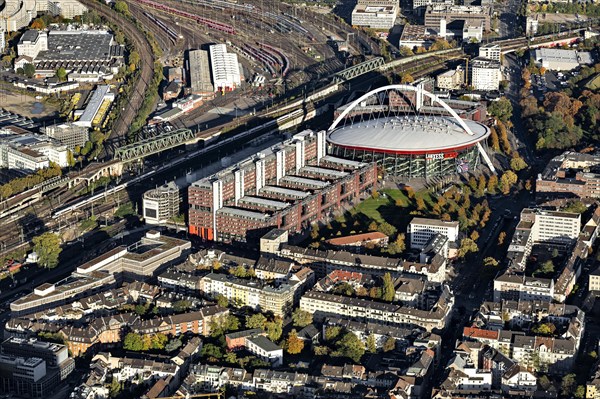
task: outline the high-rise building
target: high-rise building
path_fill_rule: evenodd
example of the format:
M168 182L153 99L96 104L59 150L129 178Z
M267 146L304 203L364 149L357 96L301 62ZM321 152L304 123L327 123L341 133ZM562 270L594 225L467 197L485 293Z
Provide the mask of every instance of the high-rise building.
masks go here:
M154 189L145 192L143 196L143 216L147 224L155 224L153 225L163 224L179 214L179 208L180 202L179 189L174 181L169 183Z

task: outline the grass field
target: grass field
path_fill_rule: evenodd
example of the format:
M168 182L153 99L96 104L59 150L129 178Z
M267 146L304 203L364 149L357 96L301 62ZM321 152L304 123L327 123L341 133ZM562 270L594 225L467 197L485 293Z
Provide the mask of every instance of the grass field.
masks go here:
M586 83L585 87L589 89L594 90L600 89L600 74L597 74L597 75L593 77Z
M357 214L362 214L364 219L376 221L378 223L387 222L398 228L402 232L412 217L411 212L415 210L414 205L414 200L409 199L404 191L392 189L385 189L380 191L376 199L372 197L365 200L356 206L355 210ZM415 193L415 198L422 197L424 202L430 206L434 203L428 191L422 191Z

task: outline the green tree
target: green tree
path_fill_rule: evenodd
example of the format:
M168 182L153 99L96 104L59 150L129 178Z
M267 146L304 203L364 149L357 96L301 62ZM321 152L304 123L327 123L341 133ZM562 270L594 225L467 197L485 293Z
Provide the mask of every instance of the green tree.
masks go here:
M395 234L397 230L396 229L395 227L385 221L378 226L377 230L382 233L388 236L391 236Z
M500 183L499 185L501 190L504 195L509 195L510 191L514 184L518 181L518 177L517 176L513 171L509 170L505 171L507 172L504 172L500 179Z
M223 295L222 294L218 294L215 296L215 300L217 304L217 305L224 308L228 306L229 302L227 298Z
M151 349L161 350L165 349L165 347L168 341L168 337L164 334L160 333L158 333L151 336Z
M586 211L587 209L586 205L581 201L577 200L569 202L565 208L563 208L564 213L565 212L569 212L576 213L580 214Z
M396 345L396 340L392 337L387 337L387 338L384 343L383 347L383 351L385 352L389 352L395 349Z
M512 158L511 157L510 165L511 169L515 171L519 171L524 169L528 166L524 159L515 151Z
M395 294L395 290L393 281L389 272L386 272L383 277L382 298L384 301L391 302L394 300Z
M576 390L574 396L579 399L581 399L585 398L586 392L586 387L582 385L578 385Z
M178 349L182 346L182 342L180 339L176 338L174 338L167 343L164 348L166 352L173 352Z
M297 333L295 329L292 329L288 336L285 346L288 353L291 354L297 354L301 353L304 347L304 341L298 337Z
M458 257L460 258L464 258L468 253L480 251L476 243L470 238L465 238L461 240L459 249L458 250Z
M332 293L339 295L349 296L353 296L355 293L353 286L346 282L343 282L339 283L333 288Z
M341 327L337 326L329 326L325 328L325 340L328 341L333 341L337 339L340 335L342 331Z
M277 318L273 321L267 322L265 326L265 331L266 331L269 338L273 341L277 341L281 338L282 332L282 320L281 318Z
M179 300L173 303L173 310L177 313L181 313L191 308L192 304L189 300Z
M76 160L71 150L67 150L67 163L69 167L74 167L76 163Z
M63 67L61 67L56 70L56 77L57 77L59 81L63 82L66 81L67 77L67 72L65 68Z
M484 266L489 267L494 267L498 266L499 263L495 258L491 257L487 257L482 261L484 262Z
M129 63L137 66L139 64L140 60L140 56L138 52L136 51L132 51L129 55Z
M114 7L115 11L116 11L126 16L127 16L130 14L128 6L126 2L122 0L117 0L114 5Z
M554 265L552 260L547 260L538 267L533 274L534 275L542 274L543 275L551 273L553 273L555 269Z
M360 363L360 359L361 359L365 352L365 346L361 340L354 334L348 331L336 344L336 354L340 356L345 357L352 359L356 363Z
M51 232L47 232L39 236L34 237L32 241L34 245L33 248L34 252L38 255L38 264L47 268L55 268L58 264L59 256L62 251L60 244L60 240L59 236Z
M215 360L221 359L223 356L222 350L217 346L211 343L206 343L203 347L201 351L201 354L204 358Z
M549 336L553 334L555 332L556 328L553 323L540 323L542 324L535 325L531 330L534 334L539 335Z
M113 375L109 389L109 396L110 398L114 398L118 397L122 389L121 384L115 375L114 377Z
M573 395L576 388L576 374L572 373L566 375L562 378L561 385L561 392L563 396L570 397Z
M144 350L144 344L141 335L134 333L128 333L125 337L125 338L123 342L123 348L126 350L136 351L140 351Z
M368 335L366 342L366 346L367 350L371 353L376 353L377 349L376 344L376 339L374 334L372 333Z
M250 316L246 316L245 323L246 328L251 329L265 329L265 326L267 322L267 318L264 315L260 314L255 314Z
M297 308L297 309L293 311L292 316L293 325L300 328L303 328L309 325L313 322L313 315L309 312L303 310L299 308Z
M29 78L33 78L33 77L35 74L36 70L34 65L30 63L27 63L23 65L23 73Z
M238 360L237 356L235 352L227 352L224 356L224 360L225 362L233 365L237 365L238 361Z
M487 109L488 113L493 116L497 119L504 123L508 122L512 116L513 109L512 104L506 97L502 97L498 100L494 101L493 100Z

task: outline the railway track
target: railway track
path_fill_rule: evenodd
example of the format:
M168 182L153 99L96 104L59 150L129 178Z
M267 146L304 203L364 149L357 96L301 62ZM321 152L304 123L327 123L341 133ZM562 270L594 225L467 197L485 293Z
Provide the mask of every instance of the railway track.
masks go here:
M84 5L93 10L110 22L119 27L122 31L127 39L132 42L135 49L139 54L140 58L139 72L139 76L134 84L132 92L128 101L128 106L120 112L118 117L113 123L111 131L110 138L117 136L125 136L129 131L131 125L138 114L142 105L146 93L152 80L154 72L154 56L151 46L146 37L137 27L132 21L121 15L107 6L92 0L81 0Z

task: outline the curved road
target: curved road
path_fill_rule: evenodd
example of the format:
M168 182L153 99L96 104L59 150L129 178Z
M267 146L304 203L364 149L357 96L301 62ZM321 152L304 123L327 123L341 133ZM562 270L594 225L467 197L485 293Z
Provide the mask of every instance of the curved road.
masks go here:
M133 22L109 7L94 0L80 0L84 5L93 10L108 21L119 27L127 39L132 42L133 46L140 56L139 68L140 72L139 77L135 83L126 108L120 111L118 118L113 123L110 137L125 136L128 132L131 125L138 113L142 105L146 91L147 91L154 74L154 56L151 46L143 32L141 32Z

